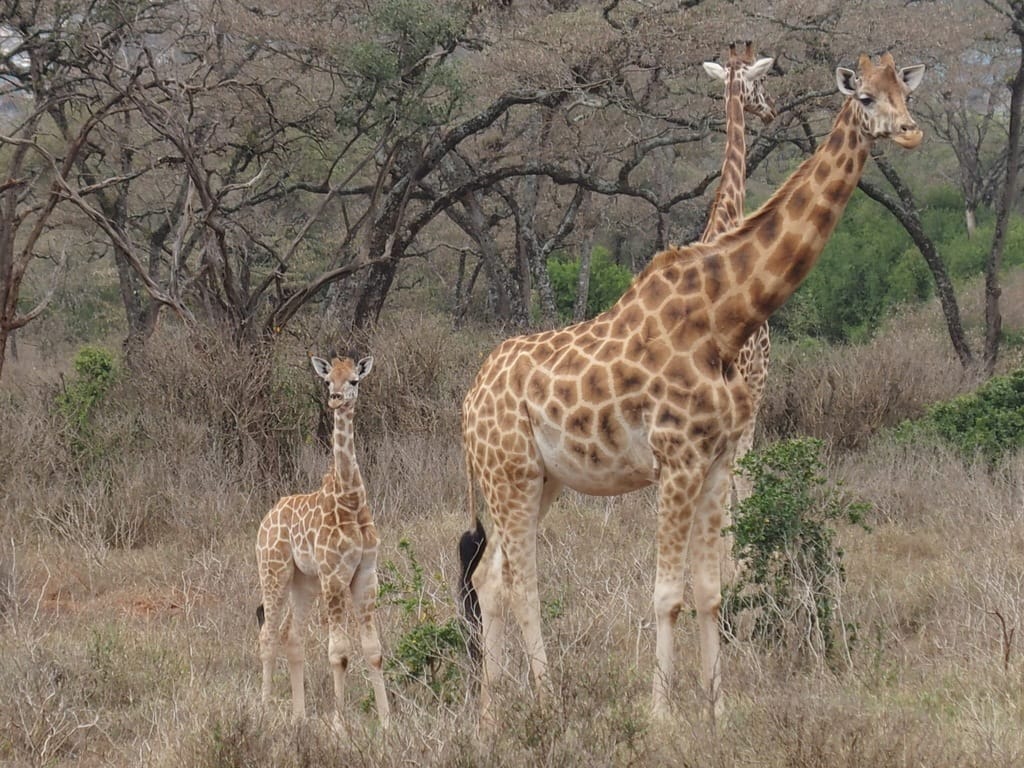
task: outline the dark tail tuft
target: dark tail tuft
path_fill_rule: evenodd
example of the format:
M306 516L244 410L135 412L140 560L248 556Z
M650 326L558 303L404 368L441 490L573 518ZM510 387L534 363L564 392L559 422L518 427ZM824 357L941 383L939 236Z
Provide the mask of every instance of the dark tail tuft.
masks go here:
M464 617L469 627L470 632L468 647L471 657L477 661L480 657L480 641L481 615L478 597L471 579L483 556L487 541L485 530L478 516L474 530L466 531L461 537L459 543L459 553L462 570L460 584L460 595Z
M259 628L260 627L261 629L265 622L265 612L263 604L260 604L256 610L256 616Z

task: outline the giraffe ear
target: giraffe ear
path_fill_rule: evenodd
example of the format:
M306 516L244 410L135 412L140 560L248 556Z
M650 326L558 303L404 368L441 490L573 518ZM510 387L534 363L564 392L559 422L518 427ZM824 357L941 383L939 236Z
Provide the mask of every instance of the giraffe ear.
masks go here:
M765 76L770 70L774 62L774 58L761 58L748 68L745 74L746 80L753 80Z
M855 94L860 80L854 71L846 68L840 67L836 69L836 80L839 91L845 95L850 96Z
M330 363L324 359L316 356L311 356L310 360L313 368L317 375L324 379L327 379L330 371Z
M713 78L725 81L727 77L727 73L726 69L716 62L709 62L703 62L703 67L706 73Z
M908 93L914 91L920 84L923 78L925 69L925 65L916 65L902 68L899 72L900 78L907 89Z
M367 375L369 374L373 366L373 356L367 356L358 361L356 368L356 375L359 380L363 379Z

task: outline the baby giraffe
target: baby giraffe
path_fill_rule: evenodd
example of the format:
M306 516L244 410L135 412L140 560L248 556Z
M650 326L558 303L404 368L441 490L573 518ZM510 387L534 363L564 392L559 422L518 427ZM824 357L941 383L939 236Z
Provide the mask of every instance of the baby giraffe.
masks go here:
M305 717L303 632L318 591L322 593L327 610L329 629L328 655L333 672L337 717L341 717L350 646L344 623L349 600L359 627L363 655L369 667L378 715L384 728L389 724L389 708L382 670L382 650L375 622L375 603L378 585L376 566L378 540L354 449L353 422L359 382L372 370L372 356L357 361L336 357L329 361L312 356L312 368L328 385L328 406L334 413L333 446L334 465L317 492L282 497L263 519L257 537L256 550L263 601L258 617L261 625L260 641L263 670L262 699L265 705L271 696L273 670L281 645L288 662L294 718Z

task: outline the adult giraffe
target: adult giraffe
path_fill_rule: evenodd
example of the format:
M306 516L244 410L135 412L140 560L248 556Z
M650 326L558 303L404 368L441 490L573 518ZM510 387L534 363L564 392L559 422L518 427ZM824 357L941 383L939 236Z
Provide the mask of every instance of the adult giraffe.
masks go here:
M737 53L735 44L730 44L725 66L706 61L702 66L709 75L725 82L726 142L719 185L700 242L708 242L737 225L743 219L746 176L745 112L751 112L768 125L776 116L774 103L764 86L767 73L775 61L771 58L755 59L752 41L747 41L742 55ZM757 414L765 387L770 357L770 337L768 323L764 322L753 333L740 350L735 363L736 370L746 383L751 395L751 416L744 426L737 443L736 462L752 448ZM738 502L748 497L752 490L750 481L735 469L732 474L732 497ZM723 578L730 580L735 572L731 534L722 539L723 556L722 565ZM730 504L727 504L723 520L723 528L731 525Z
M907 150L918 146L924 136L908 112L906 96L921 83L924 66L898 68L887 52L876 66L867 55L860 56L858 72L838 67L835 80L846 99L827 138L756 213L710 242L660 252L613 307L592 320L565 329L507 339L488 356L463 404L463 441L469 485L468 508L472 526L460 544L469 605L478 597L482 620L484 668L481 686L481 720L493 724L491 688L500 676L505 630L503 610L507 601L522 632L536 685L542 693L548 690L547 658L541 631L536 555L537 526L548 506L564 485L592 495L615 495L657 483L659 494L654 610L657 624L653 706L655 716L667 717L674 662L673 627L683 601L684 564L689 545L700 642L702 683L709 703L719 709L720 531L735 446L752 411L750 392L734 364L748 337L794 292L816 262L858 182L875 139L888 137ZM490 558L483 560L484 535L472 496L478 482L488 505L494 529Z

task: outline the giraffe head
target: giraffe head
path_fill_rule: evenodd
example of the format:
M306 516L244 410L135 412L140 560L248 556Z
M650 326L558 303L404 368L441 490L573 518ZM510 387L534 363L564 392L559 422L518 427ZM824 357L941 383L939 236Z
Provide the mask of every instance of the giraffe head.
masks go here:
M710 76L725 82L728 96L729 75L731 71L737 77L741 92L741 99L744 110L759 117L766 124L770 123L776 116L774 101L768 93L765 84L767 74L774 62L774 58L763 58L755 59L752 42L747 41L743 55L737 53L735 44L730 44L727 62L725 67L715 62L704 62L703 67Z
M897 69L891 53L885 53L876 66L865 53L860 56L858 67L859 72L844 68L836 69L836 78L839 90L850 98L859 114L861 129L872 138L890 138L900 146L909 149L917 147L923 139L923 133L910 114L907 106L908 96L921 82L925 68L923 64Z
M353 404L358 396L358 384L372 370L373 360L372 356L364 357L357 362L349 357L332 357L330 362L322 358L313 356L311 362L313 369L328 385L328 407L334 409Z

